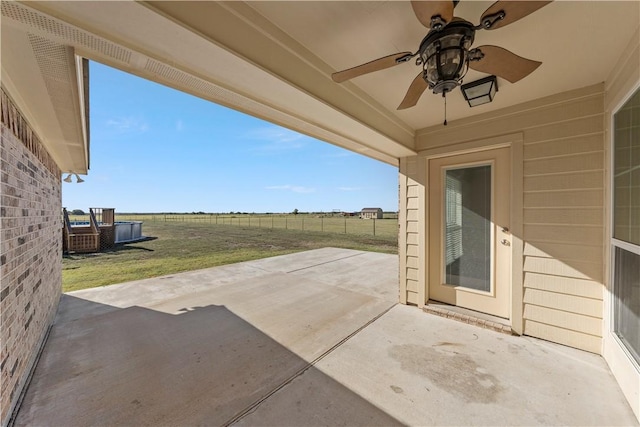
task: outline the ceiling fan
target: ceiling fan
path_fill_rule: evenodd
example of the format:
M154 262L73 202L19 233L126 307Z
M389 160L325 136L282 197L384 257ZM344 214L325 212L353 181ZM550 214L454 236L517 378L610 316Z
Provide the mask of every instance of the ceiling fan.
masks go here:
M454 8L460 0L446 1L412 1L411 5L417 18L429 31L422 41L416 53L402 52L383 57L361 65L332 74L332 79L338 83L369 73L385 69L407 62L416 57L416 65L422 66L422 70L413 81L398 108L400 110L414 106L427 88L443 96L461 84L463 78L469 69L502 77L513 84L528 75L540 66L542 62L526 59L498 46L487 45L471 48L477 30L483 29L490 30L497 29L512 23L542 8L552 1L534 1L498 0L482 14L479 25L475 25L461 18L454 16Z

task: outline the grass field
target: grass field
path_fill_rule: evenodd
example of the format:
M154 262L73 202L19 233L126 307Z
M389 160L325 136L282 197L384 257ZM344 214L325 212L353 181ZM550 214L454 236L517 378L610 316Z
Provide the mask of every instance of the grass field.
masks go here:
M385 213L384 219L372 220L363 220L356 217L345 217L340 215L324 214L237 214L128 214L116 213L116 221L144 221L175 223L181 222L222 225L229 225L275 229L284 229L349 234L394 237L398 234L398 225L397 214ZM88 215L80 216L70 215L70 221L89 221Z
M114 250L93 254L71 254L63 257L63 288L65 292L147 278L244 261L325 247L336 247L390 253L397 253L397 234L390 236L371 236L285 229L222 225L203 222L153 221L146 219L143 225L143 234L151 238L147 241L117 246Z

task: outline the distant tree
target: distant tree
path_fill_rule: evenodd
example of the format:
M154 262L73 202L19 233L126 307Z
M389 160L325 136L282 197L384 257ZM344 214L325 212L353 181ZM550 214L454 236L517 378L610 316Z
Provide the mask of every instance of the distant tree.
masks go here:
M85 212L83 210L79 209L75 209L70 212L74 215L85 215Z
M297 208L295 209L294 209L292 213L295 215L298 215L299 211Z

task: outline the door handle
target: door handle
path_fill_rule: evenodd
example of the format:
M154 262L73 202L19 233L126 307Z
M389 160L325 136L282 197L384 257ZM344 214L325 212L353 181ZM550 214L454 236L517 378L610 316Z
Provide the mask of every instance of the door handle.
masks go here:
M502 239L501 242L501 243L506 246L510 246L510 242L506 239Z

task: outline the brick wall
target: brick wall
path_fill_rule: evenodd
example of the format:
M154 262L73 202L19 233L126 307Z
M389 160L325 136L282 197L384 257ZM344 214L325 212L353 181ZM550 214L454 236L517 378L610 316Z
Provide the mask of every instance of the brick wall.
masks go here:
M0 141L0 171L1 175L0 202L0 418L2 425L6 425L21 392L56 311L61 292L61 172L3 91L2 96L2 119Z

